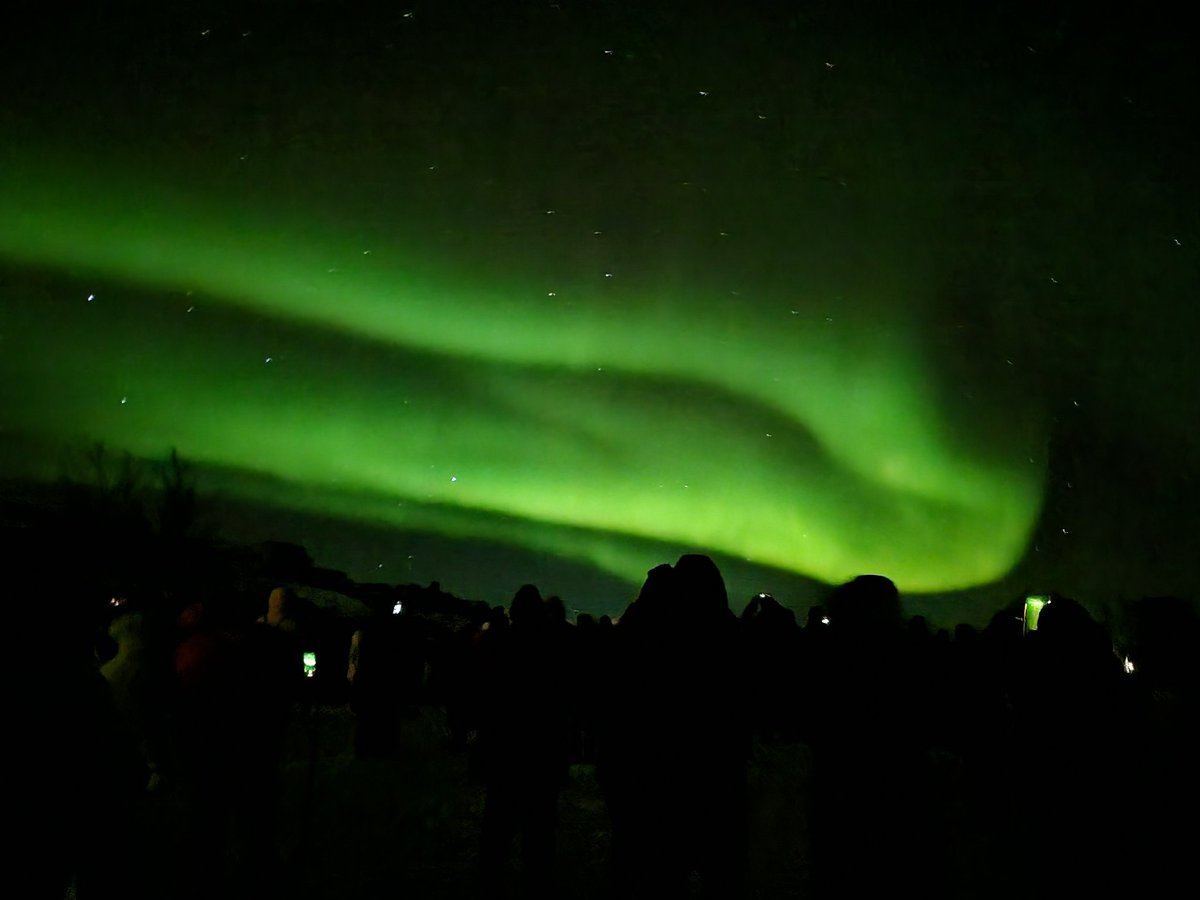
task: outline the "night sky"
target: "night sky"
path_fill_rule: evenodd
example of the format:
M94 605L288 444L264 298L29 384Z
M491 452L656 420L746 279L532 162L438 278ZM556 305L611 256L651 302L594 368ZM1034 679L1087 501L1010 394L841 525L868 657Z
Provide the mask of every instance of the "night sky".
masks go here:
M867 571L890 575L918 609L949 621L976 618L1028 588L1100 603L1158 593L1196 594L1200 373L1197 63L1183 23L1145 6L1108 19L1059 3L896 4L732 2L712 11L676 2L444 2L36 3L0 40L0 475L54 478L71 448L95 441L153 459L174 447L191 463L217 523L232 539L288 539L360 580L425 583L499 603L527 580L587 611L619 611L651 567L688 551L711 552L725 571L735 609L760 589L802 609L828 585Z

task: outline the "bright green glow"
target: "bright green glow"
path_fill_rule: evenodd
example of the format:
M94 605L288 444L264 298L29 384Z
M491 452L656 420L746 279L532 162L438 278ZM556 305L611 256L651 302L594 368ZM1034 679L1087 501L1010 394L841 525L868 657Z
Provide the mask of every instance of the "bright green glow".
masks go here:
M315 676L316 666L316 653L312 651L305 651L302 656L304 672L305 676L310 678Z
M1041 595L1031 595L1026 598L1024 610L1024 627L1026 632L1037 630L1040 614L1044 607L1050 602L1048 597Z
M1038 511L1041 471L1029 463L1018 436L982 454L945 405L906 308L908 286L898 283L869 305L901 311L885 321L861 311L835 323L791 312L809 308L804 286L753 307L703 288L644 286L644 293L535 283L528 276L476 279L425 264L416 248L400 254L379 234L357 241L111 172L100 179L15 159L0 189L0 252L19 262L89 273L158 290L195 292L234 326L264 316L299 349L266 363L270 341L175 324L140 340L137 322L112 323L101 305L57 326L52 349L5 361L5 377L43 386L34 397L9 396L11 425L64 437L89 436L148 455L176 445L187 459L277 476L293 485L288 504L458 535L490 535L589 560L628 578L646 567L618 549L622 535L703 548L836 582L863 571L887 572L903 589L928 591L968 586L999 578L1020 558ZM10 323L37 333L36 310L11 309ZM48 424L47 404L62 415Z

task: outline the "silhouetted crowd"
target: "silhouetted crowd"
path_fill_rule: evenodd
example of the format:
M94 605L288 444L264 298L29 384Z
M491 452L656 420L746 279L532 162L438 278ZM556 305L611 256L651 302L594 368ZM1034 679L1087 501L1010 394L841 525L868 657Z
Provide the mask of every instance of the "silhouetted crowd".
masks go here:
M574 766L594 766L611 826L610 896L624 898L753 897L750 867L751 776L756 753L773 744L805 747L810 761L804 812L809 873L803 896L825 898L918 895L928 897L1158 897L1189 892L1198 786L1196 611L1187 602L1163 597L1132 604L1121 644L1076 601L1051 595L1034 621L1017 608L999 611L985 630L960 624L951 635L902 614L898 591L889 579L869 574L837 587L800 627L793 612L763 593L735 617L718 567L707 556L689 555L650 571L636 600L615 620L581 615L569 624L562 601L525 584L505 608L456 629L431 629L396 605L330 636L305 623L287 589L274 590L258 622L221 621L201 602L189 602L168 620L114 604L98 659L82 632L53 646L39 697L52 708L42 762L52 774L30 828L50 850L42 892L52 897L155 896L154 886L130 883L122 861L138 849L136 798L168 780L181 788L191 896L272 896L284 882L279 846L280 764L290 716L314 701L348 703L356 718L355 754L387 760L417 706L444 707L448 753L466 754L468 778L484 791L476 886L479 897L569 896L555 861L559 795ZM335 663L315 678L317 652Z

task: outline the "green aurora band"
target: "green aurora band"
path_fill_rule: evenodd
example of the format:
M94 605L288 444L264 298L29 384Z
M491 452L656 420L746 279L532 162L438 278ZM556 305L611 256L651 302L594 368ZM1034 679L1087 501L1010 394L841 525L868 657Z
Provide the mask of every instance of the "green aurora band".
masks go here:
M833 582L867 571L887 573L906 591L937 592L998 580L1022 557L1039 513L1044 469L1030 458L1028 429L1015 428L1008 439L970 432L946 401L905 295L920 288L876 272L857 287L880 298L830 323L810 297L831 289L819 276L770 304L747 304L699 278L550 279L514 265L504 279L467 257L445 266L423 247L397 247L394 233L357 228L351 234L164 180L13 156L0 183L0 253L15 267L91 279L97 299L63 298L53 318L38 298L4 292L4 428L57 441L99 439L137 454L158 455L169 445L200 464L262 474L290 486L280 494L294 507L464 537L495 538L592 563L628 579L654 562L619 551L621 535L704 550Z

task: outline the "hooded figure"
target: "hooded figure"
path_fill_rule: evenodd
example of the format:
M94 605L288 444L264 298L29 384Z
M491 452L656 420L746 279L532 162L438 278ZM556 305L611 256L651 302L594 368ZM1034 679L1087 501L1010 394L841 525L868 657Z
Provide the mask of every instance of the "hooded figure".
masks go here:
M294 633L297 629L297 621L291 616L290 608L293 599L290 589L283 587L277 587L271 591L268 601L268 610L265 616L258 618L258 623L272 626L286 633Z

